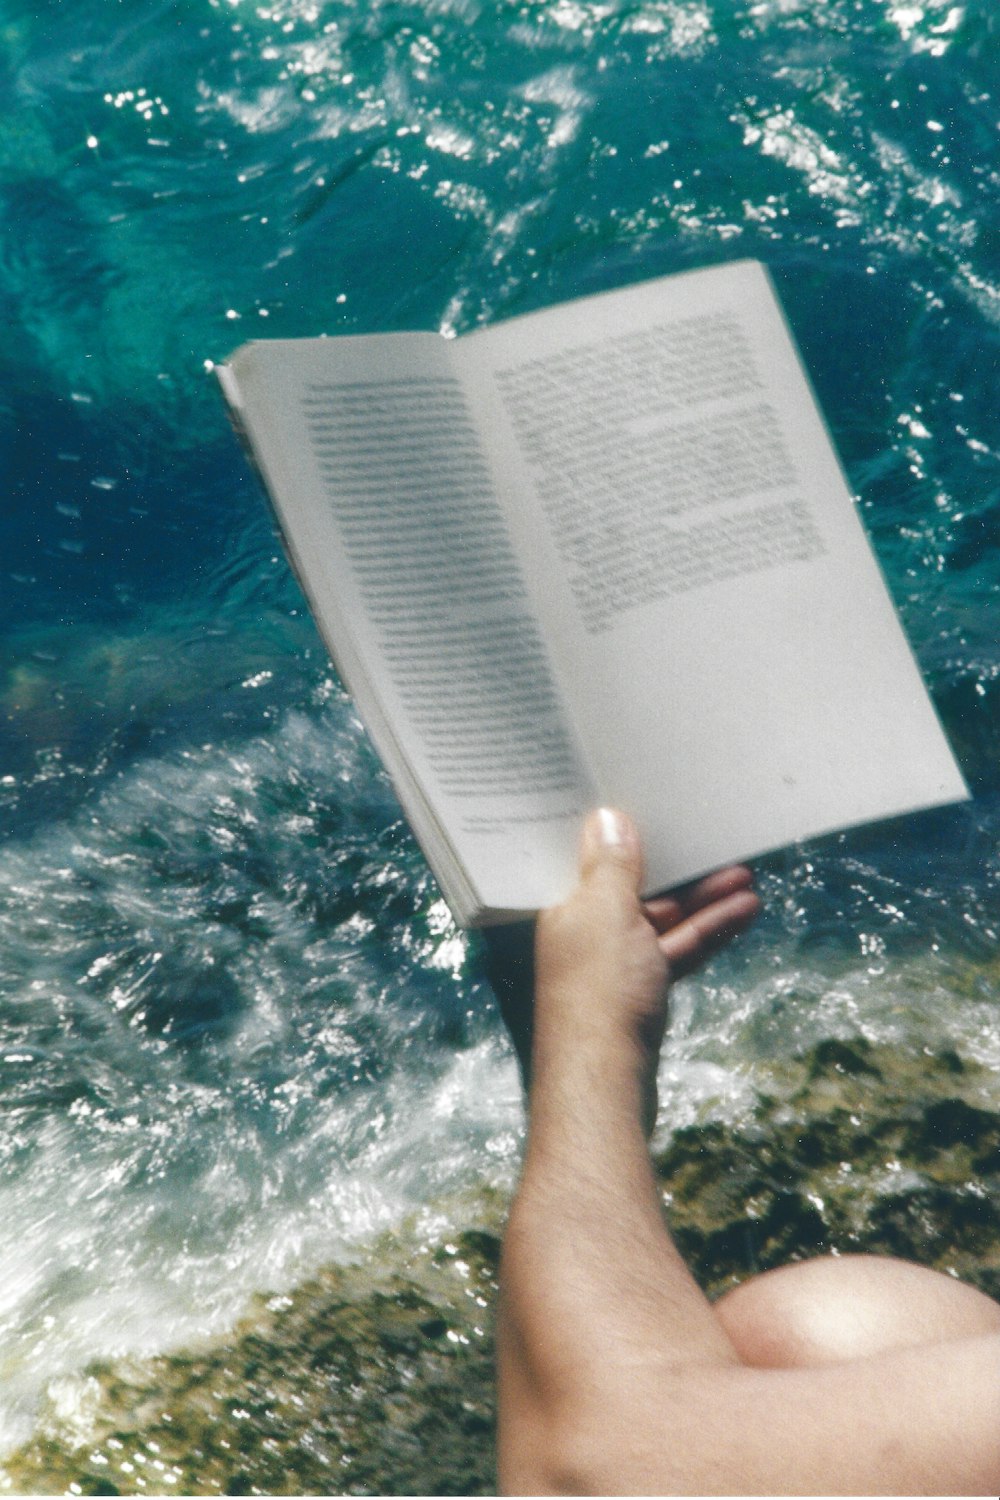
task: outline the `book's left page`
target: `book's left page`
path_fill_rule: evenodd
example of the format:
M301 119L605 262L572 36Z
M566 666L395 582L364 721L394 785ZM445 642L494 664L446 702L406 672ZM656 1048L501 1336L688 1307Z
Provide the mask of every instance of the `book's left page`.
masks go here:
M393 781L412 826L458 919L469 924L531 911L562 895L572 874L579 821L595 795L568 730L549 668L547 651L521 579L504 513L452 363L449 342L434 334L403 334L252 343L241 348L220 372L220 380L277 512L288 550L322 634Z

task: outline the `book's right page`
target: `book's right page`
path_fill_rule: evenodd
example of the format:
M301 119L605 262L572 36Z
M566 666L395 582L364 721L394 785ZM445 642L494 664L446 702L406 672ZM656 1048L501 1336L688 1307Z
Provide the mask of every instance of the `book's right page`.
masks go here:
M968 795L894 610L765 271L754 262L739 262L573 303L472 336L475 358L495 392L494 437L506 455L508 483L531 499L522 508L521 544L537 608L546 619L561 686L604 798L636 815L649 848L649 889L676 884L716 866L831 830L963 798Z

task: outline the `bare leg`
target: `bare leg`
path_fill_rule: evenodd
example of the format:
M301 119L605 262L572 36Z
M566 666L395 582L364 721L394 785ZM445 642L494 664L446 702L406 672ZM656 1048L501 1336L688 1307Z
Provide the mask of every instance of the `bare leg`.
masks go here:
M1000 1332L1000 1304L969 1285L923 1267L890 1257L851 1256L818 1258L755 1276L719 1299L714 1310L743 1362L759 1368L789 1368L830 1364L906 1348Z

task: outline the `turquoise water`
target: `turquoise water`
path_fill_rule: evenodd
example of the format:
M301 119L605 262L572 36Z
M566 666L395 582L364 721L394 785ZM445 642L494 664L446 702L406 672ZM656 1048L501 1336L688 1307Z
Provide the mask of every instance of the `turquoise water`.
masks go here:
M264 505L225 423L210 367L246 338L425 327L457 332L556 300L732 256L758 256L771 266L906 626L977 797L969 806L789 851L761 870L767 914L752 938L679 990L663 1075L671 1122L748 1109L754 1066L826 1036L861 1034L912 1049L949 1043L1000 1072L1000 1014L996 1006L1000 804L1000 491L995 394L1000 353L1000 175L997 168L1000 24L991 0L688 0L374 3L0 0L0 539L0 1108L0 1445L25 1435L40 1400L96 1357L161 1349L231 1324L254 1290L282 1289L416 1212L427 1236L448 1232L453 1197L477 1182L510 1183L521 1139L518 1085L472 943L454 930L290 579Z

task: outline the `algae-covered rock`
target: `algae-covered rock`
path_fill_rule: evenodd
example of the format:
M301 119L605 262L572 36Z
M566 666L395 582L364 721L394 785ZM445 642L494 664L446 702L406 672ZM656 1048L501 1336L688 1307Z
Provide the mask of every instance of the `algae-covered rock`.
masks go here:
M485 1494L494 1492L492 1326L502 1206L484 1197L478 1206L479 1226L436 1248L413 1249L403 1237L379 1243L364 1266L329 1269L289 1295L260 1300L230 1337L209 1348L89 1372L92 1405L85 1442L51 1411L30 1443L8 1461L6 1487L20 1493L131 1494ZM762 1269L823 1252L896 1254L961 1276L1000 1297L1000 1107L995 1074L955 1053L912 1054L853 1040L824 1042L799 1058L757 1072L766 1091L750 1117L734 1125L712 1121L677 1132L656 1163L672 1230L699 1279L712 1296Z
M700 1280L713 1295L759 1271L818 1253L878 1253L905 1257L967 1279L1000 1298L1000 1099L996 1076L953 1053L914 1055L856 1040L822 1042L803 1057L774 1067L752 1121L737 1130L713 1123L678 1132L657 1163L674 1234Z
M406 1270L394 1274L383 1266L385 1246L372 1267L330 1268L291 1294L261 1301L227 1340L212 1347L89 1372L98 1390L88 1442L72 1446L51 1416L31 1442L8 1464L7 1486L20 1493L249 1495L428 1493L470 1495L493 1493L492 1313L499 1239L480 1229L462 1234L436 1251L407 1257L401 1244L394 1247Z

